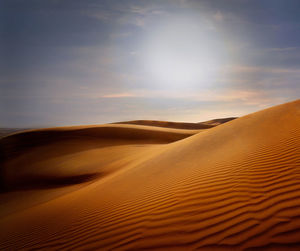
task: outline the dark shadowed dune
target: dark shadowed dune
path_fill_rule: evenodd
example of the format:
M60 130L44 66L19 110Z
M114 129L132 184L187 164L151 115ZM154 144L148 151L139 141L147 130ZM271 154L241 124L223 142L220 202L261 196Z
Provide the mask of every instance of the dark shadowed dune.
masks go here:
M0 139L14 133L22 131L28 130L28 128L0 128Z

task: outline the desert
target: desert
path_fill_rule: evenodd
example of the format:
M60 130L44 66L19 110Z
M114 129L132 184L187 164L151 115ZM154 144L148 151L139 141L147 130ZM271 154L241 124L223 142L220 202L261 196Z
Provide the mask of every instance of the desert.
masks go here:
M25 250L44 249L67 250L218 250L298 250L300 246L300 100L291 102L247 115L213 127L204 129L176 129L154 125L114 124L29 130L8 135L0 140L3 155L1 169L0 226L0 250Z
M300 251L300 0L63 0L0 0L0 251L38 250L161 251L169 250L238 251L264 250L269 251Z

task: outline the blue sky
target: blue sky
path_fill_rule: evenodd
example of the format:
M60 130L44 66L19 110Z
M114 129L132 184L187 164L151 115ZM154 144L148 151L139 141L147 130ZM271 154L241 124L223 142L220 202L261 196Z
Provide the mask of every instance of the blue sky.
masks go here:
M296 0L230 0L125 0L121 1L87 0L1 0L0 5L0 107L1 127L36 127L103 123L136 119L152 119L197 122L219 117L240 116L274 105L294 100L299 98L300 60L300 1Z

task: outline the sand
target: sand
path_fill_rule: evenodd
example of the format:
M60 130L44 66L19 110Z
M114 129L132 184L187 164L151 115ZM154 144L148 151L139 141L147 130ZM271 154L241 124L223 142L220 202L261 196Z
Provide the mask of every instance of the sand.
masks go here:
M180 122L163 121L151 120L142 120L126 121L114 123L115 124L126 124L141 125L159 127L167 128L182 129L195 129L193 130L202 129L208 129L213 127L230 121L236 119L236 117L229 117L231 118L227 118L215 119L203 122L196 123Z
M4 154L2 164L2 192L0 196L0 250L44 249L67 250L191 250L199 249L206 250L298 250L300 246L300 100L298 100L254 113L211 128L196 130L174 129L151 126L115 124L99 126L58 128L30 131L9 136L0 140Z

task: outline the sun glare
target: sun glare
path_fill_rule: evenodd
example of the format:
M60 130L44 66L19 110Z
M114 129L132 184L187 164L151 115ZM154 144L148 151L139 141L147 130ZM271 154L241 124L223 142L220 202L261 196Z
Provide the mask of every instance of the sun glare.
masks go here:
M170 20L160 25L149 37L145 48L146 54L145 56L146 68L159 84L174 85L199 84L207 84L216 77L221 65L224 60L224 46L221 41L218 33L210 24L206 23L202 20L198 20L194 18L180 18Z

